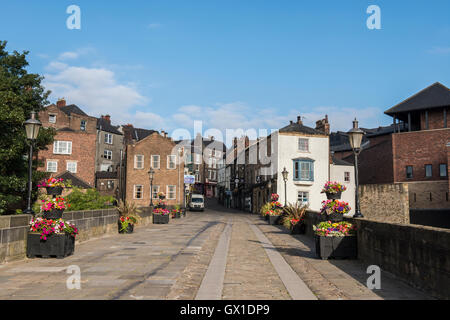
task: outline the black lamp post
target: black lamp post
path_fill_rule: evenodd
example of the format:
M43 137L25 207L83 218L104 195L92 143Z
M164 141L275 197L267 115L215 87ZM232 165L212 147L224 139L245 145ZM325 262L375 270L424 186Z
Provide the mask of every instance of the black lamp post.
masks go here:
M358 122L355 117L355 119L353 122L353 128L348 132L349 140L351 146L353 150L355 158L355 181L356 187L355 196L356 208L355 212L354 217L358 218L362 218L363 216L360 210L359 190L358 167L358 157L361 150L361 145L362 139L365 133L360 129L358 127Z
M287 206L287 184L288 176L288 172L284 166L284 171L283 169L282 173L285 189L285 206Z
M153 204L152 200L153 198L153 180L155 171L151 168L150 167L149 173L148 171L150 182L150 205L152 208Z
M25 128L27 137L30 143L30 147L28 161L28 198L27 209L23 212L26 214L30 214L35 215L31 207L32 180L32 164L33 150L33 146L38 136L40 127L42 126L41 122L35 118L36 113L33 110L31 113L31 118L24 123Z

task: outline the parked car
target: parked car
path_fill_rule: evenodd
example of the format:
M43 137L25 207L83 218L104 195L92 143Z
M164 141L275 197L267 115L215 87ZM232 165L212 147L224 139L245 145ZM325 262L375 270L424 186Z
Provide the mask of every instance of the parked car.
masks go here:
M191 199L189 205L190 210L193 211L195 210L204 211L204 206L205 208L204 201L204 196L199 194L193 194L191 197Z

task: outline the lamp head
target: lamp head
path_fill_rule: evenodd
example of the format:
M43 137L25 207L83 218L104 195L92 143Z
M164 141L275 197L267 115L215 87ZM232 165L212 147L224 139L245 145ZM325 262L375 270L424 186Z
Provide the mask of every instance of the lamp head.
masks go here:
M286 181L288 180L288 172L284 166L284 170L282 172L283 180Z
M31 118L24 122L27 138L28 139L33 141L37 139L39 132L39 130L42 125L40 121L35 118L36 114L33 110L31 113Z
M353 122L353 128L348 132L349 140L351 146L354 151L360 150L361 146L362 139L365 133L358 126L358 122L355 117L355 119Z

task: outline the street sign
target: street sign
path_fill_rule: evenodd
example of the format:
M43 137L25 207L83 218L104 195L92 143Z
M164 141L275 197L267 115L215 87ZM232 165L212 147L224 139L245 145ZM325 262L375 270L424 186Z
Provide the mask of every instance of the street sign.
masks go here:
M195 176L193 175L184 175L184 183L187 184L194 184L195 182Z

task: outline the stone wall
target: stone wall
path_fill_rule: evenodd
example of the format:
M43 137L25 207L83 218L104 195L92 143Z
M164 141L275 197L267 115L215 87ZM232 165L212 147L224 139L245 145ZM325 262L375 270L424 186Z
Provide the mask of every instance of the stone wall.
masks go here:
M348 221L357 225L358 231L358 258L370 264L377 265L383 270L394 274L416 288L423 290L440 299L450 299L450 230L423 226L386 223L361 219L355 219L349 218ZM380 285L383 286L383 278Z
M75 224L79 230L79 234L76 239L77 244L90 239L100 237L107 234L118 234L118 221L119 213L115 207L110 209L66 212L62 215L64 219ZM23 259L26 257L27 234L32 215L15 215L13 216L0 216L0 264L11 261ZM140 213L141 219L136 227L148 225L152 223L152 209L148 207L142 207Z
M409 203L408 184L374 184L372 185L361 185L359 189L360 195L360 199L361 211L365 218L372 220L395 223L409 223Z
M409 195L409 205L411 209L442 209L446 208L450 210L449 187L448 181L430 181L428 182L414 182L408 183Z

